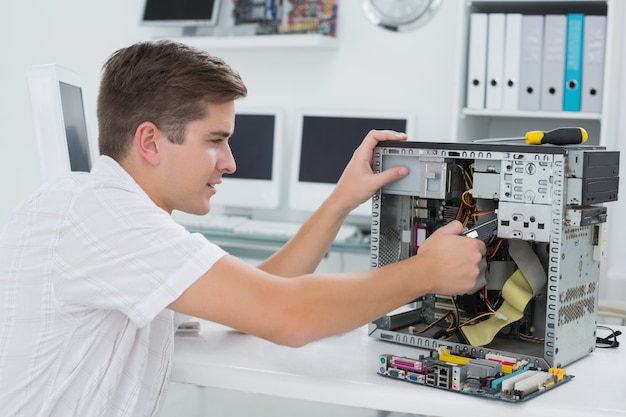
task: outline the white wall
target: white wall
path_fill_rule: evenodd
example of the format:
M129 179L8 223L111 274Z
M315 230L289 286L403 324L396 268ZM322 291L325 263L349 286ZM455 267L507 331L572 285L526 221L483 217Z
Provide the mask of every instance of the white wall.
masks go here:
M0 24L2 28L2 73L0 79L0 116L3 149L0 153L0 186L4 194L0 206L0 224L4 224L10 212L17 203L33 191L40 183L40 175L27 91L25 71L29 64L57 63L72 69L81 74L88 84L85 99L90 111L91 131L96 132L95 104L100 67L106 57L117 48L148 36L146 29L140 29L138 24L142 4L140 0L130 1L86 2L78 0L33 0L24 2L3 2Z
M616 55L613 61L618 66L621 60L621 74L620 83L613 88L620 88L617 102L613 105L619 110L615 113L619 115L610 127L611 134L607 141L607 147L613 150L619 150L621 154L620 175L621 179L619 201L608 205L608 214L609 218L608 229L608 238L606 254L608 262L603 265L605 276L600 286L600 298L626 300L626 258L623 240L626 233L626 218L624 214L626 207L626 119L623 114L626 107L626 80L623 75L626 68L626 43L624 27L622 25L620 36L615 38L615 44L613 51ZM623 24L626 17L626 7L619 21Z
M232 50L216 49L213 53L223 57L243 75L250 92L245 105L285 108L288 117L298 108L334 108L412 111L416 116L417 128L412 137L418 140L438 141L451 140L457 120L464 62L464 1L444 0L434 18L418 30L405 33L389 32L371 25L360 10L360 0L342 0L338 25L339 48L328 50L282 50L278 49ZM78 0L31 0L22 2L3 1L0 7L0 51L2 58L0 69L0 119L3 149L0 153L0 188L3 194L0 204L0 226L4 224L14 206L40 185L40 176L25 80L25 69L30 64L59 63L80 73L87 83L86 99L94 138L96 133L95 104L101 66L108 55L118 48L157 36L178 36L178 31L139 27L144 0L111 0L104 2L90 2ZM619 249L612 246L610 268L616 278L625 276L623 265L617 263ZM626 279L618 279L609 287L619 290L611 296L626 298ZM626 61L626 51L622 53L622 39L617 39L614 49L615 62ZM620 211L614 203L610 213L617 216ZM620 108L626 105L623 87ZM617 132L624 132L623 120ZM622 141L617 148L626 148ZM622 203L626 201L626 196L621 195ZM285 133L290 134L289 124Z
M389 32L371 25L360 10L360 1L344 0L341 5L338 24L339 48L328 50L288 50L274 49L246 50L216 50L211 52L224 58L241 73L249 88L250 93L244 104L255 106L269 105L291 111L298 108L320 108L327 107L354 109L412 111L417 117L416 138L434 140L449 139L455 114L458 71L461 64L460 27L463 2L444 2L433 20L419 30L402 34ZM41 184L25 78L25 69L30 64L56 63L69 67L82 75L88 85L85 94L94 137L96 131L95 104L101 66L108 55L118 48L158 35L177 36L177 31L139 26L144 0L112 0L105 2L88 2L77 0L34 0L26 2L3 2L0 24L2 35L3 66L0 81L0 118L4 148L0 155L0 185L4 195L0 204L0 225L4 224L13 207Z

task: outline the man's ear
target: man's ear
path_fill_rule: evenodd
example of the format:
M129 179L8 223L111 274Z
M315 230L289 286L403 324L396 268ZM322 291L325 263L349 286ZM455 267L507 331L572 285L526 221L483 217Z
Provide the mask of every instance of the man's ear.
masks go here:
M134 140L134 146L141 158L151 165L157 165L160 160L160 141L163 136L163 132L161 132L153 122L143 122L136 129Z

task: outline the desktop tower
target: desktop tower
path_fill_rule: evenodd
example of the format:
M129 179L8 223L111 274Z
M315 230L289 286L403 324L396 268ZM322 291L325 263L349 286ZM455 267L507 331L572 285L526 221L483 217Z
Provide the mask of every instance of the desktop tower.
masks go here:
M470 229L480 225L497 224L497 228L481 234L488 245L477 287L468 294L453 297L429 293L369 324L369 334L376 339L433 350L445 346L454 354L481 357L491 353L518 360L527 360L542 368L564 366L594 351L599 288L600 266L603 254L603 232L607 216L606 202L617 201L619 166L619 153L606 151L604 147L581 145L528 145L520 141L478 142L468 143L384 142L375 149L373 163L375 172L398 165L409 167L409 175L380 189L372 200L371 249L371 268L377 268L416 255L420 245L433 231L454 219L460 220Z

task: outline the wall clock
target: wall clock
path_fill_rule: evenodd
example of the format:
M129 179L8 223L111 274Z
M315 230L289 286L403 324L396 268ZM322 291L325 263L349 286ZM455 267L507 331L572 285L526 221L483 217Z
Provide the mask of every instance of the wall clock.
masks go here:
M423 24L430 19L442 0L363 0L362 5L364 13L372 23L387 30L401 32L415 29Z

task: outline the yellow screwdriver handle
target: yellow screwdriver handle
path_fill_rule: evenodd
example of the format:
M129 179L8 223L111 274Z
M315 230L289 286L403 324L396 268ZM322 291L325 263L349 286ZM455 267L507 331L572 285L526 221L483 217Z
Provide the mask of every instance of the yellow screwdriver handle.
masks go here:
M579 127L564 127L551 130L546 132L540 131L528 131L525 136L527 144L532 144L536 145L545 144L563 145L574 144L580 144L586 141L588 137L587 131L583 128Z

